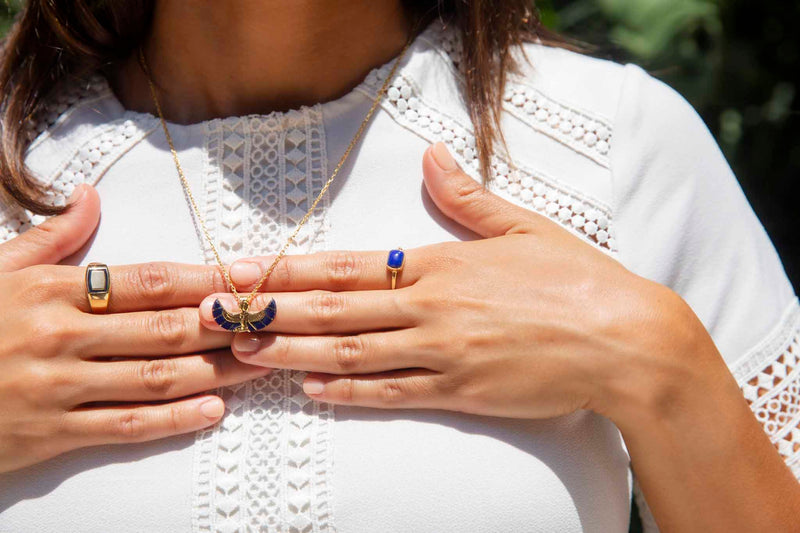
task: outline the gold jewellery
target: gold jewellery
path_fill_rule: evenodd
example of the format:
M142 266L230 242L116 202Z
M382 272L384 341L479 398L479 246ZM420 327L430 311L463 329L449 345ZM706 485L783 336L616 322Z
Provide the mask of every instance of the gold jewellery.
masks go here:
M92 262L87 265L85 271L85 282L86 292L91 312L97 314L103 314L107 312L110 293L110 274L108 266L103 263Z
M192 208L224 277L237 301L240 309L239 313L231 313L225 310L218 299L214 302L212 313L216 322L225 329L239 332L256 331L262 329L272 322L277 311L274 299L263 310L256 312L249 312L249 306L259 289L272 273L276 265L282 258L302 227L307 221L337 175L365 129L368 122L379 104L395 74L401 60L413 39L409 38L398 56L364 119L329 178L293 232L286 241L271 264L246 297L240 296L235 287L205 224L180 164L176 150L161 109L156 89L149 70L142 48L139 46L139 61L147 79L155 106L184 190L188 197Z

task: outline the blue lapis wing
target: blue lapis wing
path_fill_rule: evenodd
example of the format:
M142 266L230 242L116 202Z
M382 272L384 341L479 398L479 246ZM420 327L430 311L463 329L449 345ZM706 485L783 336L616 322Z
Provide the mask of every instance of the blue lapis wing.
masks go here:
M212 314L216 323L226 330L237 332L245 332L261 330L272 322L276 315L276 304L274 299L271 299L268 305L260 311L253 313L248 312L249 305L245 298L241 298L240 303L241 313L230 313L224 309L219 299L216 299L212 308Z

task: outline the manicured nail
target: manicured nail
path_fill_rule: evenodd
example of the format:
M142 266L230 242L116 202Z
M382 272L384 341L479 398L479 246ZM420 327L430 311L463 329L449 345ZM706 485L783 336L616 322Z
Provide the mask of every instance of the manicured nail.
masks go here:
M441 141L434 144L432 150L432 154L435 161L439 167L446 171L451 171L457 168L457 164L455 160L448 150L445 144Z
M306 378L303 383L303 391L308 395L317 395L323 392L324 388L324 383L318 379L314 378Z
M200 313L202 318L206 320L213 320L213 312L212 310L214 302L214 298L207 298L201 302L200 307Z
M210 398L202 402L199 406L201 413L206 417L212 420L220 418L224 413L225 408L224 403L220 398L214 397L215 398Z
M80 184L75 188L70 196L67 200L67 205L70 205L78 203L85 197L88 187L88 186L84 184Z
M261 339L258 335L242 334L238 334L234 336L232 346L235 351L240 354L248 354L255 353L259 348L261 343Z
M254 284L260 277L262 273L259 265L253 262L239 261L235 261L230 268L230 276L235 284L248 285Z

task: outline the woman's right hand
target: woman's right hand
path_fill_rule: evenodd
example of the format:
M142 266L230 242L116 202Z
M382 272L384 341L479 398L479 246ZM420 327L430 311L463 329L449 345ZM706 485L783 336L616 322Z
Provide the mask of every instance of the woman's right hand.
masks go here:
M140 442L198 430L217 422L225 411L221 398L200 392L266 375L271 370L241 363L230 354L231 333L211 331L200 325L197 307L206 295L228 289L217 267L162 262L110 267L112 291L107 314L91 314L85 291L84 267L55 264L80 249L94 232L99 218L99 197L92 187L81 184L71 198L70 209L0 246L0 472L22 468L76 448L101 444Z

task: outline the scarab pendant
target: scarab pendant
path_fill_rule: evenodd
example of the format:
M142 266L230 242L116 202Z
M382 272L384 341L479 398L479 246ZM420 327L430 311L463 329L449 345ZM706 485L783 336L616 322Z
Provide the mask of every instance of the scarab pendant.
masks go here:
M245 298L241 298L240 303L241 313L230 313L224 309L219 299L216 299L212 308L212 314L216 323L226 330L237 332L242 332L257 331L263 329L273 321L276 315L276 303L274 299L271 299L268 305L259 312L253 313L248 312L248 304Z

